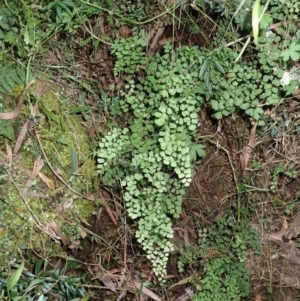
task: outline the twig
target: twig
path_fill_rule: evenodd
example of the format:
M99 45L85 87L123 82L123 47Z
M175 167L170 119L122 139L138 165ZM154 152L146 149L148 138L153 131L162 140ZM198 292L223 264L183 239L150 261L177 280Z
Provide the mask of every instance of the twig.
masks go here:
M43 231L53 239L56 241L58 241L58 239L48 230L47 230L39 220L29 205L24 196L8 171L6 171L11 181L18 192L23 202L33 218L34 221L38 228L39 228Z

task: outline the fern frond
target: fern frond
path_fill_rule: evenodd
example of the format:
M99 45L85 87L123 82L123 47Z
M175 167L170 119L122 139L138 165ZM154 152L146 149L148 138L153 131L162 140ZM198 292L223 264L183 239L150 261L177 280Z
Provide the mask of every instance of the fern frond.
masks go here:
M21 85L25 84L26 78L26 71L22 68L16 65L12 64L9 64L4 66L0 66L0 92L4 93L11 92L11 91L14 86Z

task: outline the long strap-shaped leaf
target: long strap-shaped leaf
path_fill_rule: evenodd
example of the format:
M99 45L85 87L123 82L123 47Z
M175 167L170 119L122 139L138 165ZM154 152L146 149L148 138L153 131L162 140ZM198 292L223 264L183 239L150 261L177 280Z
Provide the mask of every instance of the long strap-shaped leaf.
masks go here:
M24 261L22 261L17 270L12 274L7 283L7 290L10 291L17 283L23 271L24 267Z
M265 5L261 14L259 16L260 4L260 0L256 0L253 7L252 12L252 24L253 30L254 42L257 43L258 36L259 30L259 24L270 2L270 0L267 1ZM234 63L236 63L240 58L245 50L247 46L250 42L250 36L251 38L250 34L246 42L243 47L238 56L235 60Z

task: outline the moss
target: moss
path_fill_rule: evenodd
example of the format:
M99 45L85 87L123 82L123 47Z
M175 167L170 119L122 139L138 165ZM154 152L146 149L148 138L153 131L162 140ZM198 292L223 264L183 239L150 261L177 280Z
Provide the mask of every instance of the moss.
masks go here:
M48 160L43 159L45 164L40 171L53 182L55 188L50 188L37 176L31 178L32 182L28 188L28 192L23 191L33 169L38 156L42 155L38 142L33 132L28 133L18 154L14 159L13 164L8 169L14 184L6 177L6 182L2 187L2 209L0 213L0 221L2 226L0 230L0 248L12 254L19 249L33 250L38 253L50 255L61 252L61 245L49 238L49 236L38 227L32 212L45 228L50 222L54 221L67 237L68 242L83 237L78 224L83 223L87 224L97 204L77 196L55 178L47 164L50 163L54 170L62 176L76 191L92 193L95 165L90 155L92 150L80 116L68 114L75 107L68 101L62 102L56 93L44 85L42 95L36 100L43 103L53 114L59 118L55 121L48 119L35 125ZM78 158L78 168L76 172L72 172L71 152L73 148ZM21 120L22 116L27 115L31 117L29 113L29 106L23 105L22 114L16 119L20 126L24 124L24 120ZM72 205L63 211L58 210L64 204L73 200ZM0 265L5 263L7 253L0 257ZM44 197L33 197L33 193L42 193ZM45 113L36 111L37 116ZM24 204L25 199L30 209ZM13 95L19 95L20 90Z

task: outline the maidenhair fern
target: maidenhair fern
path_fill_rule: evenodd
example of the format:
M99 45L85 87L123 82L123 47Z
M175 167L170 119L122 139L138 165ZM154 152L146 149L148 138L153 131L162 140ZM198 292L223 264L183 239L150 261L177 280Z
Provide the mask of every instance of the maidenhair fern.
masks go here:
M246 265L246 258L247 250L251 248L256 254L259 254L260 248L259 235L247 223L245 218L242 222L237 222L231 213L226 216L215 221L213 228L202 228L199 232L199 238L198 245L193 245L185 244L180 250L178 265L179 272L183 272L188 266L192 266L196 271L190 279L191 283L195 285L196 293L191 300L195 301L207 301L222 300L239 301L243 298L248 297L250 292L250 282L249 284L250 272Z
M239 50L235 51L227 47L216 47L216 49L200 49L196 47L183 47L173 51L169 44L165 45L164 53L149 57L144 53L145 40L143 36L137 35L115 42L111 49L117 58L114 71L115 75L125 72L128 76L123 90L119 91L117 107L118 115L126 117L124 128L118 126L107 132L100 142L96 154L98 162L98 170L105 185L120 183L128 214L137 224L136 238L146 252L153 265L155 273L160 277L164 275L168 256L172 248L170 241L172 237L172 218L178 217L181 211L182 198L191 181L192 175L191 161L204 154L202 145L193 146L193 138L198 122L197 113L205 98L213 110L212 117L220 119L233 113L245 113L253 121L258 121L259 126L264 124L264 109L278 105L282 96L289 93L279 83L286 65L285 52L289 51L289 58L296 58L295 51L300 45L300 32L294 28L293 45L298 46L290 50L290 40L281 41L279 30L269 38L265 37L270 18L266 18L261 33L265 35L260 37L256 46L257 56L235 62ZM272 19L280 21L280 16L273 10ZM280 47L276 49L273 42L273 38L277 39ZM245 10L240 12L246 15L250 13ZM285 8L280 3L281 9Z
M133 219L138 221L136 235L138 241L146 252L148 258L152 263L155 274L160 277L165 276L168 257L173 248L170 240L173 236L172 225L172 217L178 217L181 211L182 199L187 186L191 183L192 173L190 151L192 144L192 138L197 125L197 111L202 102L199 86L195 81L198 75L197 69L190 67L195 58L190 48L184 47L173 53L169 45L165 47L165 55L152 58L151 63L145 66L146 77L135 81L130 78L121 94L120 106L124 113L129 112L135 117L128 120L126 129L116 128L109 131L101 140L97 151L98 169L106 185L112 185L112 179L121 182L122 189L128 215Z

